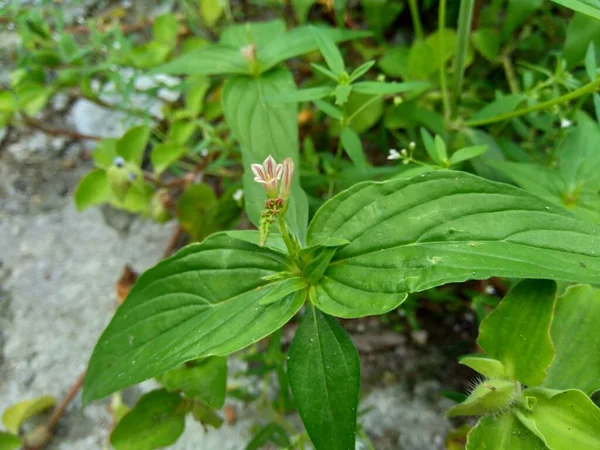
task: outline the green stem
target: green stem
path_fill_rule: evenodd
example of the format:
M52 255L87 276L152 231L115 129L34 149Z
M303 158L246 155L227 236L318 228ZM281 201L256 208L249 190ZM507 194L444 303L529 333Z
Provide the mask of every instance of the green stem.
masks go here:
M468 51L475 0L461 0L460 7L458 25L458 36L456 60L456 67L453 79L451 109L452 110L451 119L455 119L457 114L457 107L462 89L463 80Z
M577 99L582 96L592 93L600 86L600 77L595 80L587 84L576 90L561 96L529 107L487 118L476 120L467 121L465 125L472 127L486 125L512 119L533 112L550 108L556 105Z
M417 39L420 40L424 39L424 34L418 7L417 0L409 0L409 6L415 33Z
M280 214L279 213L278 218L279 230L284 241L290 257L294 262L297 266L300 270L302 267L301 261L299 259L297 253L297 249L293 242L286 223L284 217L286 212L284 212Z
M343 119L342 123L342 127L343 126L350 124L353 119L361 112L366 108L377 101L384 96L382 94L378 94L370 99L364 103L348 117L345 121Z
M510 56L507 54L502 55L502 63L506 78L509 85L510 90L512 94L516 94L520 93L519 85Z
M450 104L447 87L446 71L446 67L444 55L445 54L444 47L445 42L444 37L446 13L446 0L440 0L438 18L438 55L440 59L439 77L440 87L443 102L444 112L444 116L447 120L451 117Z
M342 146L341 137L338 141L335 160L335 168L336 174L339 167L341 161L342 151ZM332 178L329 183L328 194L328 198L332 198L334 188L335 180ZM343 126L342 129L340 130L343 130Z

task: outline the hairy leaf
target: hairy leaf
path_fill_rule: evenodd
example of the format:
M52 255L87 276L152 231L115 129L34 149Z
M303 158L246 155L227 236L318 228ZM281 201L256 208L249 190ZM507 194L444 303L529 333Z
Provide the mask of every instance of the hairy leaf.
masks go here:
M117 390L155 376L193 359L214 355L226 355L245 347L273 332L289 320L302 305L305 295L303 291L266 306L258 305L270 283L261 279L289 269L287 257L281 253L233 238L220 232L199 244L190 245L146 272L140 277L100 338L89 363L83 396L85 402L100 398Z
M600 229L572 215L566 210L515 187L489 181L463 172L437 171L408 180L398 179L381 183L371 182L360 183L327 201L316 214L308 230L308 244L331 237L345 239L351 242L338 250L319 285L314 288L312 299L324 312L342 317L355 317L372 314L380 314L397 306L409 292L417 292L447 283L501 276L521 278L535 278L594 283L600 282Z

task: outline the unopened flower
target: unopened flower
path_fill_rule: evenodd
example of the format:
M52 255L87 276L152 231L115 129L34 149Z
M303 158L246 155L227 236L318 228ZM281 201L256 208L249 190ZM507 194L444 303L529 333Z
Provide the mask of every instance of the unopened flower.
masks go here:
M256 60L256 45L254 44L249 44L240 48L240 52L245 59L250 62L252 62Z
M389 160L397 160L401 158L401 156L399 152L395 149L390 149L389 152L389 154L387 158Z
M283 164L277 164L273 157L270 155L264 160L263 164L251 164L251 169L255 176L254 181L263 184L269 198L276 198L278 193L277 191L279 180L281 179L283 172Z
M564 129L569 127L572 126L572 121L566 118L562 118L560 122L560 127Z
M279 197L284 200L288 199L290 195L292 181L293 177L294 169L294 164L292 158L289 157L284 160L283 164L282 181L280 189Z

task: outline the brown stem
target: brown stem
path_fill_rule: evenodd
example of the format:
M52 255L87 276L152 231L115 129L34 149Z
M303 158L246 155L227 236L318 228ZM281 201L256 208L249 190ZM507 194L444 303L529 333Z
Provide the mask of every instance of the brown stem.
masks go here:
M74 139L101 140L102 138L98 136L89 135L80 133L70 130L66 129L62 129L50 127L39 121L33 118L27 116L23 116L23 119L26 125L40 130L50 135L55 136L65 136Z

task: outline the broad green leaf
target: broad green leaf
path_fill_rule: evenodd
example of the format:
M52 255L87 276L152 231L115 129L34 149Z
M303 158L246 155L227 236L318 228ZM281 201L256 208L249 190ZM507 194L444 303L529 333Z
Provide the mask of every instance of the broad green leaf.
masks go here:
M598 26L598 19L591 17L580 12L576 12L573 16L568 25L566 32L566 37L564 50L563 54L568 64L566 68L571 69L578 65L584 58L590 42L594 42L595 46L600 46L600 30Z
M175 59L152 70L150 73L155 74L159 73L164 74L211 75L226 74L249 74L249 63L242 55L239 48L233 48L227 45L215 44L203 47L185 54L180 57Z
M480 28L472 34L472 41L475 48L483 57L492 62L496 61L499 55L500 49L500 37L497 31L492 28Z
M474 114L471 118L473 120L478 120L495 116L513 111L526 99L522 94L511 94L496 99Z
M437 70L445 65L453 56L456 53L458 40L457 34L454 30L445 28L442 35L437 31L429 35L425 40L426 44L433 50L435 69ZM440 38L442 41L442 45L440 46ZM442 48L442 53L440 53L440 47Z
M410 78L409 65L409 59L411 51L408 47L403 45L399 46L388 47L382 58L377 63L385 75L398 78L408 79Z
M108 183L106 171L102 169L94 169L85 175L78 184L74 194L75 202L78 211L82 211L91 206L108 202L111 197L111 191Z
M212 27L218 20L221 16L223 12L223 0L200 0L200 10L203 17L208 26Z
M450 163L453 165L463 161L469 160L482 155L487 150L487 146L482 145L480 146L475 146L467 147L460 149L453 153L449 159Z
M521 162L497 161L493 161L488 164L499 170L507 177L521 187L533 193L558 204L562 204L561 197L561 193L565 191L564 183L556 171L540 165Z
M312 101L332 95L334 88L329 86L322 86L311 88L286 92L264 98L268 102L299 102Z
M117 142L116 147L117 154L125 159L125 161L133 163L139 167L143 161L144 151L150 135L150 128L146 125L141 125L130 128Z
M345 105L347 117L352 117L349 126L356 132L360 134L366 131L375 125L379 120L383 113L384 99L380 96L376 96L364 94L360 94L356 92L352 92L346 105Z
M345 72L345 67L342 55L332 39L324 32L320 29L315 27L311 27L311 31L319 49L326 62L328 67L337 75L339 75Z
M595 48L594 42L590 42L587 49L585 59L585 65L586 73L590 81L594 81L596 79L597 67Z
M266 306L258 305L270 283L261 278L290 270L288 258L283 254L218 233L199 244L193 244L155 266L140 277L100 338L89 363L83 396L85 402L100 398L125 387L158 375L187 361L213 355L223 356L246 347L278 329L292 317L304 302L305 294L301 292Z
M106 168L113 165L115 157L117 156L117 139L109 138L105 138L100 141L92 153L92 157L94 161L97 165L101 167Z
M278 162L282 162L287 157L292 157L296 166L300 167L297 119L297 106L292 103L267 103L263 98L277 95L295 89L295 84L289 70L273 70L257 78L241 77L230 77L224 84L222 95L222 102L226 120L234 135L241 144L244 169L244 184L245 208L251 220L257 227L266 197L263 186L256 182L250 168L251 163L262 163L270 154ZM298 175L293 181L289 208L286 215L286 221L292 232L303 242L308 219L308 205L306 196L300 185Z
M115 450L152 450L168 446L176 442L184 431L186 411L181 396L176 393L170 393L165 390L154 390L142 396L135 406L121 420L110 435L110 441Z
M545 0L508 0L508 8L507 8L501 34L503 39L504 40L508 39L512 33L526 21L528 17L532 15L535 11L541 7Z
M526 403L531 405L532 412L524 412L516 410L516 414L521 423L546 444L551 450L593 449L600 448L600 409L583 392L576 390L557 391L541 388L527 389L523 394L527 398Z
M502 149L493 137L484 131L476 129L468 129L464 134L466 142L474 146L483 145L487 146L487 151L479 157L473 158L470 162L474 169L477 175L495 181L500 181L507 182L509 179L502 173L491 166L490 162L503 161L506 159Z
M357 133L350 128L346 127L342 130L340 136L341 142L344 149L356 167L363 167L367 165L366 159L363 151L362 144L360 138Z
M481 355L470 355L462 357L458 362L469 367L488 378L506 378L508 375L505 366L498 360Z
M469 432L467 440L466 450L548 450L542 441L521 424L513 414L507 413L498 417L490 416L482 417L474 428Z
M551 0L554 2L561 5L594 18L600 20L600 2L597 0Z
M22 444L21 439L16 435L0 431L0 450L16 450L20 448Z
M335 104L339 106L343 105L347 102L350 95L352 91L352 86L347 84L340 84L336 86L334 91L335 99Z
M263 298L260 300L259 305L268 305L288 296L289 295L301 290L306 289L308 285L307 281L301 277L294 277L272 283L270 286L270 290L264 294Z
M429 83L419 82L390 83L371 81L366 81L364 82L357 82L352 85L352 89L356 92L361 94L382 95L392 95L414 90L422 90L429 87Z
M343 450L354 449L355 444L356 424L360 378L360 365L358 353L349 336L334 318L328 316L313 307L308 307L296 332L289 351L288 364L288 373L290 385L301 417L316 450Z
M257 450L264 449L266 444L271 442L281 448L293 448L290 440L285 429L280 425L274 422L271 422L258 430L245 448L245 450Z
M479 331L478 344L487 354L503 363L509 376L528 386L538 386L543 382L546 376L546 370L554 358L554 349L550 335L550 328L554 307L557 287L555 281L537 280L524 280L515 286L492 312L481 323Z
M435 73L438 67L436 64L436 52L427 42L420 40L416 40L412 45L409 52L407 61L408 73L411 79L426 79Z
M48 396L42 396L34 399L21 401L7 408L2 415L2 422L5 428L11 433L17 435L22 424L26 421L34 416L39 414L54 406L56 401L54 397Z
M598 333L598 318L600 318L600 290L587 285L571 286L563 296L559 297L556 304L551 330L551 337L555 348L556 356L548 370L548 375L543 386L553 389L564 389L573 388L578 389L590 395L600 389L600 333Z
M198 361L194 361L172 370L165 372L160 378L160 380L167 390L173 392L181 391L185 396L200 399L206 403L210 407L218 409L222 407L225 400L227 385L227 357L213 356Z
M150 155L150 160L154 169L157 174L161 173L174 163L184 156L188 151L184 145L176 142L166 142L154 146Z
M219 43L235 48L240 48L249 44L255 44L259 52L273 40L281 38L285 34L286 26L284 21L280 20L271 20L260 22L249 22L230 25L221 33Z
M47 87L40 83L30 81L26 81L19 84L15 89L17 104L17 109L26 113L27 115L34 116L38 113L43 110L50 96L51 92L50 88Z
M309 228L307 244L333 237L349 240L349 244L338 250L319 285L314 288L312 300L327 313L341 317L355 317L382 313L397 307L409 292L417 292L448 283L499 276L505 277L553 279L573 282L600 283L600 229L557 206L515 187L486 180L463 172L435 171L409 180L397 179L381 183L371 182L360 183L329 200L316 213Z

